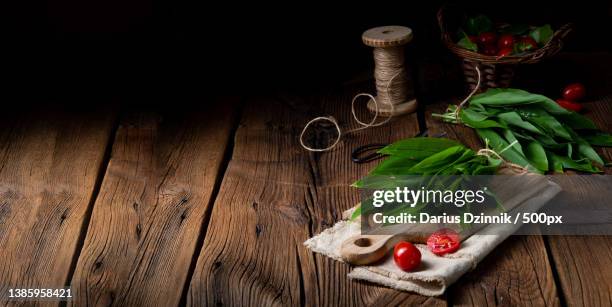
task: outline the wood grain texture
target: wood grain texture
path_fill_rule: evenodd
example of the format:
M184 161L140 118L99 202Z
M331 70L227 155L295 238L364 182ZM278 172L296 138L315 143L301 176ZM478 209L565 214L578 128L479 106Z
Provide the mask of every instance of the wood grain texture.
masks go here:
M501 244L473 271L467 274L449 288L448 298L453 304L482 306L489 305L559 305L559 300L544 240L541 236L511 236ZM444 123L430 116L431 113L442 113L449 102L429 106L426 114L427 126L432 135L445 132L449 138L458 140L474 149L483 147L478 137L472 129L462 126Z
M72 281L75 297L71 303L76 306L96 305L149 306L170 306L179 304L183 288L186 282L204 220L219 173L232 130L235 101L217 101L214 109L176 111L176 113L136 111L122 118L118 129L111 156L98 198L95 203L87 234Z
M30 112L13 114L4 112L0 121L0 292L5 296L10 288L62 288L66 286L73 265L82 231L91 205L95 185L101 169L106 148L111 137L114 115L110 109L91 112L71 110L64 111L56 110L34 110Z
M415 114L396 118L388 125L347 135L333 151L322 153L308 153L299 146L298 137L302 127L311 117L332 114L344 129L356 126L349 118L351 97L363 88L351 88L339 94L329 93L304 98L287 96L260 98L249 101L236 136L234 152L214 206L207 234L188 293L188 305L268 306L273 305L344 306L406 304L446 305L444 298L430 298L393 290L368 283L347 279L350 266L311 252L302 245L305 240L331 226L340 219L343 211L355 205L359 200L358 191L348 185L369 171L377 162L357 164L350 161L350 152L354 147L374 142L387 142L414 135L418 131ZM331 135L321 131L313 140L323 147ZM367 116L366 112L359 112L359 116Z
M554 266L556 270L565 303L569 306L608 306L612 301L612 237L608 236L548 236L547 238ZM592 119L600 129L612 134L612 124L609 119L612 115L612 96L598 97L592 101L585 104L587 109L586 115ZM607 161L612 161L612 148L599 150ZM605 172L612 175L612 168L608 167Z

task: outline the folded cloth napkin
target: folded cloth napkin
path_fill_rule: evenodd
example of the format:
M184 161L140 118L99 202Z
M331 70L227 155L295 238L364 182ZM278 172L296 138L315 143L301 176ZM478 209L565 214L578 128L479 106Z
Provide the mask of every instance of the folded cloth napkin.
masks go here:
M348 275L349 278L369 281L400 290L414 292L427 296L437 296L443 294L448 287L468 271L474 269L478 263L498 245L522 226L518 224L490 224L462 242L461 247L457 252L440 257L430 252L425 245L416 244L422 255L422 261L418 271L412 272L405 272L398 268L394 263L393 257L387 257L376 265L355 267ZM349 221L345 218L350 216L352 209L343 215L345 219L303 243L313 251L327 256L342 262L340 251L341 244L349 237L360 234L360 223L356 221ZM536 212L561 190L557 184L549 183L547 188L520 205L521 212Z

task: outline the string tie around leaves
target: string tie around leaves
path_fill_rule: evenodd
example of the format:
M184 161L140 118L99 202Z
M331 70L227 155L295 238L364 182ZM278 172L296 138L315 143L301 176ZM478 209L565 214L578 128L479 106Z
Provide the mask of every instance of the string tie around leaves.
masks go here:
M509 144L508 146L497 152L489 148L489 140L485 138L485 148L478 150L477 155L484 156L490 158L492 157L502 161L502 166L512 168L517 170L521 173L529 172L528 168L508 161L501 156L502 153L511 148L519 142L516 140Z

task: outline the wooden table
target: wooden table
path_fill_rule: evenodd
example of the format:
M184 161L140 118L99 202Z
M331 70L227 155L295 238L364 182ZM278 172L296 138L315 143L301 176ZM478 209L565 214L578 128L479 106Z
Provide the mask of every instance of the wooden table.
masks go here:
M612 237L510 237L474 270L462 278L441 297L427 297L348 279L349 266L308 251L302 242L339 221L342 212L358 203L359 195L349 184L369 171L377 162L356 165L349 160L349 152L356 146L374 142L389 142L417 134L419 127L416 114L396 118L387 125L346 136L333 152L308 153L299 146L298 136L304 124L314 116L333 114L343 126L355 127L348 112L352 96L365 89L361 83L314 94L219 98L207 108L136 110L109 108L78 112L71 109L2 113L0 142L0 290L6 292L8 288L57 288L71 285L74 297L70 305L172 306L181 304L194 305L266 306L270 305L373 306L406 305L609 305L612 300ZM443 131L473 147L482 146L471 130L434 121L428 114L445 106L448 101L427 106L426 126L434 133ZM588 107L601 128L611 132L612 98L600 97Z

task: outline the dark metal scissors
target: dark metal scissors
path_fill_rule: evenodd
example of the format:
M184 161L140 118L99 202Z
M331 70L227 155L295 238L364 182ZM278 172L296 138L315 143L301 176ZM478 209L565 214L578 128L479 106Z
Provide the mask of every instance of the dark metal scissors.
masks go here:
M372 143L356 147L351 153L351 160L356 163L365 163L376 160L384 156L377 152L389 144L382 143ZM413 137L424 137L428 136L428 130L424 130ZM443 132L432 137L443 137L447 133Z

